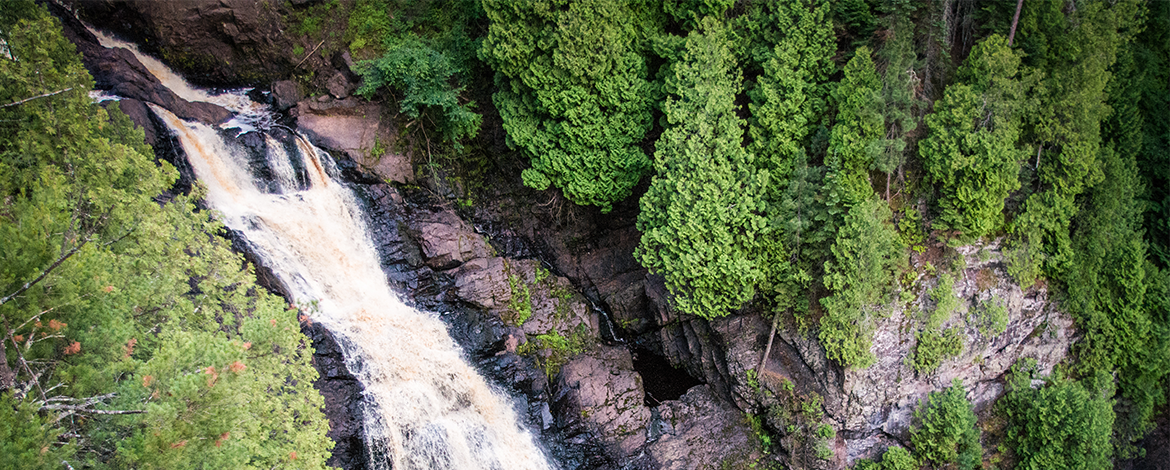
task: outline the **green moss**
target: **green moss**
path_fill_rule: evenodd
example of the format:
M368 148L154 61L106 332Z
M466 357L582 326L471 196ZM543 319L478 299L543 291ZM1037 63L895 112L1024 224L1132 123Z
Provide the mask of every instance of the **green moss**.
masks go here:
M559 372L561 367L573 356L581 353L591 346L593 339L587 326L583 324L578 324L571 334L566 337L555 331L530 337L528 342L520 346L517 350L519 354L527 356L535 356L538 363L547 376L551 379Z

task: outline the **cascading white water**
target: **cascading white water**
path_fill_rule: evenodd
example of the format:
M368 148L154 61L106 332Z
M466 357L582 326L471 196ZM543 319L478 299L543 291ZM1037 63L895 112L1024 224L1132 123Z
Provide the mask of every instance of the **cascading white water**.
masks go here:
M206 199L225 225L243 233L252 249L287 286L297 303L316 305L310 317L334 333L349 368L364 386L366 440L373 469L439 469L548 470L552 467L529 433L522 429L506 397L498 393L466 362L438 316L407 307L391 290L380 267L379 256L369 238L362 211L350 189L334 180L330 157L299 135L291 149L266 134L267 165L275 178L274 192L265 191L250 171L247 152L208 125L183 121L164 109L151 105L152 109L176 135L198 179L207 187ZM189 86L159 62L139 53L137 49L99 34L104 45L131 49L163 83L185 99L217 103L237 113L264 112L239 92L215 96ZM304 165L306 183L299 183L293 159Z
M296 302L317 302L312 319L325 325L338 339L350 369L364 386L367 403L365 426L374 468L419 469L549 469L549 464L528 433L519 427L513 410L463 358L438 317L410 308L392 293L379 266L379 257L369 238L361 210L350 190L330 177L328 156L298 136L296 156L303 159L308 175L308 189L296 190L295 179L280 175L294 168L282 145L269 137L270 165L278 176L280 193L266 193L258 187L248 169L246 151L226 141L218 131L206 125L182 121L168 111L151 106L177 136L199 180L208 188L206 200L227 227L243 232L250 245L289 288Z

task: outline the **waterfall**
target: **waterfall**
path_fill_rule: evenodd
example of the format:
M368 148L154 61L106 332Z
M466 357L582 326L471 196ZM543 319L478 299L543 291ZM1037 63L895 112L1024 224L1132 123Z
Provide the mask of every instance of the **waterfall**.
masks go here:
M522 429L507 397L494 390L463 358L460 350L436 315L407 307L389 287L367 228L364 215L352 192L333 178L337 173L330 157L297 134L288 146L265 134L267 152L264 163L275 181L257 180L247 150L211 126L182 120L166 110L151 104L151 109L176 135L196 175L207 188L206 200L226 226L243 233L251 249L287 286L295 302L303 306L312 321L319 322L333 333L344 354L346 365L364 386L364 425L371 466L376 469L496 469L551 469L551 465L528 432ZM239 114L263 112L240 91L214 96L186 84L155 60L147 65L162 81L186 99L218 103ZM100 35L105 45L130 48L145 63L150 59L132 48Z

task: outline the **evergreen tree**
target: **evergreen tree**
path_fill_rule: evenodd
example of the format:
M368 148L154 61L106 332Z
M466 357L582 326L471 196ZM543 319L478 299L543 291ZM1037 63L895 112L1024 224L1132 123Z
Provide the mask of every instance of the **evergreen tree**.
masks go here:
M42 9L24 1L0 18L6 52L0 58L0 271L0 406L2 415L19 419L0 428L6 436L4 458L22 458L20 466L123 468L322 468L332 443L326 436L321 397L311 386L317 372L310 366L307 340L281 301L257 289L240 256L232 252L207 211L196 213L190 197L180 195L163 204L160 197L178 177L170 164L155 162L141 132L114 106L108 114L88 97L93 82L57 23Z
M871 315L875 305L885 300L897 272L905 263L904 249L889 222L891 215L888 206L873 195L848 211L832 248L832 258L824 263L824 284L833 294L820 300L826 310L820 321L819 338L829 358L849 367L867 368L875 359L870 349L872 345Z
M881 148L880 140L884 134L883 122L879 106L881 82L875 70L869 47L860 47L844 68L844 77L835 90L834 95L838 109L836 121L831 131L826 165L829 170L828 181L831 203L841 209L866 201L873 193L868 172Z
M889 200L892 175L896 172L900 173L904 164L908 145L907 138L918 126L917 115L918 109L924 102L916 96L919 83L915 70L919 64L913 47L914 25L909 17L913 7L897 8L890 16L890 29L893 36L878 53L885 65L882 83L880 107L884 122L885 132L880 142L880 150L874 157L871 168L886 174L885 197Z
M829 13L826 1L785 3L756 2L736 24L744 41L745 61L759 61L762 69L755 87L749 92L751 116L749 128L751 143L748 150L756 156L756 167L769 171L770 179L766 195L769 229L762 244L761 266L765 269L763 291L771 295L778 308L787 308L811 280L809 263L799 263L802 245L808 238L815 213L814 200L821 181L819 171L807 166L807 150L809 137L820 125L827 110L827 80L834 66L830 60L834 46L831 25L826 20Z
M1014 366L1007 385L1007 392L996 404L1008 419L1005 440L1017 457L1017 468L1033 468L1098 469L1111 467L1112 446L1110 438L1114 415L1109 398L1112 394L1108 374L1102 371L1087 386L1083 383L1057 377L1038 389L1032 387L1032 381L1035 377L1035 360L1024 360Z
M1040 78L1031 91L1035 99L1025 115L1025 137L1037 151L1032 169L1037 176L1036 192L1028 197L1023 213L1017 220L1013 229L1017 236L1018 258L1037 259L1039 249L1045 254L1045 266L1055 275L1067 270L1071 257L1069 225L1076 212L1074 198L1103 179L1099 158L1102 139L1100 125L1110 111L1106 101L1106 89L1118 48L1125 43L1124 30L1134 20L1137 1L1123 1L1112 4L1094 1L1067 12L1062 0L1040 0L1025 2L1018 32L1021 47L1027 54L1026 64Z
M581 205L597 205L606 213L613 204L626 198L649 169L652 162L639 146L650 127L654 88L648 78L647 64L641 53L646 41L640 34L646 10L624 1L592 0L568 3L557 0L487 0L482 3L491 23L480 54L496 70L498 90L493 97L507 132L509 144L527 154L532 166L521 174L526 185L543 191L551 185L560 188L569 200Z
M1016 77L1020 60L1018 55L1009 49L1003 36L993 35L976 44L959 74L959 82L947 87L942 98L935 105L935 112L925 119L931 134L919 143L919 150L930 179L938 186L940 213L938 221L942 226L961 233L964 241L987 235L1001 225L1004 201L1010 192L1019 188L1019 162L1027 158L1027 151L1018 148L1020 120L1019 108L1024 97L1024 88Z
M919 422L911 431L911 439L915 448L915 452L920 458L931 461L938 467L943 467L949 464L956 464L960 470L972 470L980 465L982 458L982 450L979 440L980 431L976 426L977 420L970 403L966 398L966 392L959 380L955 379L950 387L941 392L931 392L925 408L915 412L915 417Z
M758 249L758 236L765 229L763 189L767 182L767 172L754 169L751 155L741 146L744 123L736 114L735 97L741 84L724 26L712 17L702 20L700 29L687 35L678 61L670 65L665 82L668 97L664 105L666 128L658 142L655 157L656 174L642 199L638 223L642 238L635 255L650 271L663 274L679 311L709 318L723 316L752 299L763 272L754 256Z

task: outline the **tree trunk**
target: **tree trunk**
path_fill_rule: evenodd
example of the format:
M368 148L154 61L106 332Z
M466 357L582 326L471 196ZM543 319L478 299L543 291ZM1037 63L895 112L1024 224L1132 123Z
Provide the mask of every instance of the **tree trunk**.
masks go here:
M9 333L7 327L5 327L3 336L0 336L0 391L9 390L14 386L15 380L15 374L7 363L5 342L9 337Z
M770 331L767 345L759 366L757 369L757 377L761 378L767 361L769 357L780 316L780 313L776 312L774 316Z
M1014 36L1016 32L1019 18L1024 0L1018 0L1016 9L1015 13L1013 17L1008 39L1008 43L1009 47L1013 45Z

